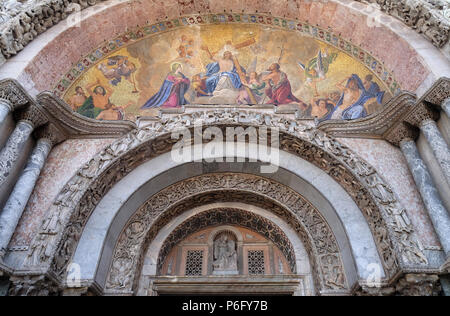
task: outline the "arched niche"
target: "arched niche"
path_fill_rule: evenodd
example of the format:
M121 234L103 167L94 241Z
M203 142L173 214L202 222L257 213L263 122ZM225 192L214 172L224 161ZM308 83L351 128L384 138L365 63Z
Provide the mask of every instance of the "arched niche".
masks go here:
M265 274L267 280L274 281L269 275L282 275L286 277L295 275L295 278L300 280L296 286L297 295L312 295L314 291L311 267L308 254L297 232L285 221L271 212L249 204L233 202L222 202L201 206L185 212L170 222L166 227L167 229L161 230L146 250L138 287L138 293L142 295L152 293L151 284L157 274L157 263L165 252L163 248L167 249L166 244L177 231L184 228L186 223L195 222L198 216L207 217L216 210L226 211L231 210L246 213L246 219L261 218L258 223L272 223L268 226L261 225L255 230L249 230L245 222L233 226L221 225L206 228L207 234L198 232L191 235L194 243L198 240L203 240L212 249L214 237L222 231L232 231L237 238L239 248L248 244L255 246L250 249L264 250L266 258L272 260L266 269ZM291 271L290 265L280 249L285 247L283 243L292 244L292 253L288 254L289 258L295 258L295 270ZM162 281L176 279L176 277L169 277L175 273L168 273L168 265L176 248L172 248L171 253L165 259L166 263L162 267L164 277L160 278ZM244 266L245 260L245 255L248 251L248 247L238 250L244 255L239 258L238 264L244 275L249 266ZM269 231L274 237L277 232L272 229L273 225L279 228L280 238L274 243L265 237ZM214 220L215 223L226 222L224 216ZM282 277L277 279L279 283L283 283L286 279ZM267 243L271 244L272 250L268 251ZM239 230L239 226L246 231ZM235 282L239 278L232 278ZM262 232L260 236L256 231ZM275 245L280 244L280 248Z

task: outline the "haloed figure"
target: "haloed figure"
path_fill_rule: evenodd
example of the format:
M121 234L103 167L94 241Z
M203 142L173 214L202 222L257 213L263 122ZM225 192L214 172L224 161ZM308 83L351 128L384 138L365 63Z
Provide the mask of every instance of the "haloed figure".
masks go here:
M143 105L141 109L147 109L157 107L171 108L180 106L188 103L184 96L188 89L190 85L190 81L182 72L182 65L179 63L173 63L171 66L171 72L168 74L159 91L153 96Z
M268 70L270 73L262 78L262 80L268 83L268 87L266 90L266 94L270 99L269 103L277 105L295 103L301 103L301 101L292 94L290 82L286 74L280 70L280 65L277 63L275 63L270 66Z

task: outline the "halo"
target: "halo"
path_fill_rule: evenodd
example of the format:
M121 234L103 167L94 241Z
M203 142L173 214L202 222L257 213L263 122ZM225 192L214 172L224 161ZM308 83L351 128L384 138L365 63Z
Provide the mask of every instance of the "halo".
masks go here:
M170 68L173 72L173 68L175 65L179 65L182 69L183 66L182 63L178 62L173 62L172 64L171 62Z
M231 52L234 55L232 56L236 56L240 54L239 53L232 45L226 44L225 44L221 50L220 49L218 53L216 53L220 56L224 56L222 55L227 51Z

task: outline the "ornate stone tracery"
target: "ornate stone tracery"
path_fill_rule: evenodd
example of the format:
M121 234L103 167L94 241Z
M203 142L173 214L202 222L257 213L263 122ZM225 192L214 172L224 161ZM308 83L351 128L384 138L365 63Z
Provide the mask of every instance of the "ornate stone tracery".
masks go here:
M30 253L26 265L31 269L36 265L49 267L61 277L65 274L65 270L72 256L85 224L97 204L110 188L132 170L143 162L163 153L168 152L175 142L170 137L170 131L190 127L195 123L200 123L222 127L232 125L278 127L281 132L280 139L281 149L294 154L318 166L336 180L346 190L359 206L367 220L373 234L388 277L394 276L402 266L416 266L424 264L424 256L411 227L406 220L399 223L399 213L403 219L407 218L402 207L384 181L372 167L358 157L349 149L320 131L277 116L264 115L253 112L217 110L218 111L200 112L164 119L141 129L134 130L108 147L95 157L76 174L63 189L48 212L48 217L44 222L38 235L32 244L31 249L39 249L38 255ZM50 221L54 223L51 230L45 229L46 224ZM407 250L403 241L407 241L409 245ZM37 262L30 258L39 258Z

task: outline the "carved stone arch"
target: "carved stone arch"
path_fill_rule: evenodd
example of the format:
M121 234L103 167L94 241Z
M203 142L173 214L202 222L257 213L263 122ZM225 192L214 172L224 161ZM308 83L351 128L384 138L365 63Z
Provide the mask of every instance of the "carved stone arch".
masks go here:
M376 170L345 146L322 132L312 127L305 126L278 116L242 111L217 110L192 113L165 119L143 128L134 130L109 146L82 167L60 192L44 220L37 236L32 243L25 264L30 270L37 266L46 267L59 278L63 277L88 218L95 207L110 188L132 170L147 160L169 151L177 141L171 138L171 133L177 130L193 130L193 123L201 123L204 127L215 126L223 130L228 126L257 127L263 126L279 129L281 150L291 153L316 165L332 177L350 194L365 216L373 235L388 278L392 278L403 267L418 267L427 260L422 252L405 211L398 201L393 192Z
M233 229L233 225L247 228L260 234L265 237L276 245L288 259L292 273L296 273L296 267L294 251L292 243L283 231L273 222L263 217L241 209L231 208L213 208L191 217L176 227L166 239L163 244L158 255L157 274L161 273L163 263L174 246L190 235L195 233L207 227L221 226L215 228L208 239L208 244L211 245L220 235L225 233L233 236L236 241L242 243L243 239L241 234L237 229ZM200 221L203 226L197 225ZM228 225L224 229L223 225Z
M342 284L332 284L326 280L325 269L321 261L324 256L333 256L336 260L335 264L341 274L345 275L339 247L334 235L330 227L317 209L295 191L275 181L257 176L237 173L219 173L199 176L182 181L166 188L153 196L142 206L137 210L123 230L115 246L109 274L106 286L106 291L114 293L135 292L139 278L135 274L142 270L143 257L148 246L160 230L168 224L170 220L180 215L187 210L203 205L218 202L244 202L267 210L281 218L292 227L304 244L309 255L316 289L326 292L349 290L345 277ZM295 272L293 249L284 249L283 253L291 264L290 269ZM138 235L133 233L132 225L137 222L147 228L144 233ZM114 268L120 266L114 261L123 261L125 257L131 264L126 267ZM121 273L120 284L114 283ZM122 281L126 279L128 283Z
M173 219L166 227L166 229L160 231L153 241L147 248L144 257L144 264L140 273L140 277L137 291L137 295L145 295L154 294L153 288L151 284L153 279L158 277L157 268L157 264L159 255L170 235L192 219L198 215L205 214L215 215L211 211L218 210L233 210L248 213L250 218L259 217L265 222L271 222L274 226L279 228L285 236L282 240L286 239L292 244L296 262L296 268L295 275L302 280L298 285L298 289L297 293L301 295L314 295L318 289L315 288L314 283L312 269L307 250L298 234L290 224L270 211L246 203L238 202L219 202L217 203L207 204L188 210L181 215ZM237 225L219 225L211 229L207 243L208 245L213 246L210 239L214 232L221 230L230 230L240 234L238 227L242 228L244 226L240 223ZM252 229L247 227L246 229L255 232L264 238L265 236ZM238 238L238 244L244 245L245 241ZM286 268L289 269L289 265L288 261L285 257ZM346 276L348 272L348 266L344 266ZM339 294L349 294L345 290ZM349 285L352 277L351 275L348 280ZM349 255L343 252L342 256ZM284 256L280 249L280 255ZM292 270L289 275L292 275ZM174 267L172 262L172 268Z
M210 238L208 240L208 244L212 245L219 235L225 232L231 234L235 237L237 242L242 242L243 238L241 233L236 229L234 229L231 227L227 227L226 229L222 228L218 228L214 230L211 234ZM234 211L236 210L234 209L229 209ZM160 251L160 255L162 254ZM160 262L159 259L158 262ZM178 226L177 229L179 228Z

